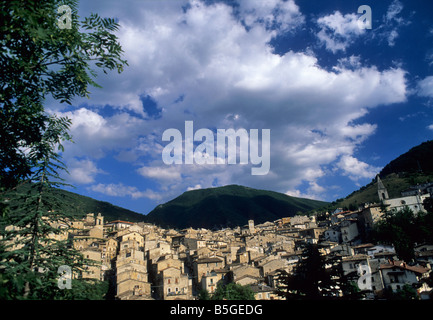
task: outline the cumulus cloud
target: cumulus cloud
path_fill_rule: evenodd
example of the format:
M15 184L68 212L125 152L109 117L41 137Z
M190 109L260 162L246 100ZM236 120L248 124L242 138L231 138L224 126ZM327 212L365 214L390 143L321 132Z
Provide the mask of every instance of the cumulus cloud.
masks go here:
M334 53L341 51L345 51L347 47L351 45L359 36L365 33L365 29L359 27L358 20L359 16L354 13L342 15L338 10L332 14L318 18L317 23L321 30L317 34L318 39L324 44L327 49Z
M421 79L418 83L418 95L425 97L433 98L433 76L428 76L422 80Z
M152 179L160 180L165 181L180 181L181 179L181 173L180 166L158 166L160 167L152 166L143 166L137 170L138 173L144 177Z
M153 191L148 189L145 191L139 191L138 188L131 186L126 186L121 183L113 184L106 184L98 183L100 184L93 185L88 188L90 190L114 197L123 197L128 196L133 199L146 198L154 200L161 200L161 195L156 193Z
M73 111L63 112L57 112L59 115L68 117L72 123L70 129L74 143L65 142L65 157L80 157L84 156L99 159L106 156L107 152L122 150L129 148L135 148L139 142L138 138L147 133L146 127L144 120L133 116L125 112L121 112L109 117L105 117L96 110L91 110L85 107L82 107Z
M343 172L343 174L347 175L352 180L356 181L362 178L373 178L382 169L377 167L371 166L364 162L360 161L354 157L349 155L343 155L337 165Z
M286 32L297 28L304 24L305 19L298 7L293 0L284 1L276 0L263 1L261 0L252 0L248 1L239 1L239 7L240 15L245 24L249 27L252 27L256 25L265 25L267 29L273 30L277 32Z
M102 174L106 172L98 168L94 161L87 159L77 160L79 159L71 158L67 163L69 175L68 177L64 176L71 182L77 184L89 184L94 182L96 174Z

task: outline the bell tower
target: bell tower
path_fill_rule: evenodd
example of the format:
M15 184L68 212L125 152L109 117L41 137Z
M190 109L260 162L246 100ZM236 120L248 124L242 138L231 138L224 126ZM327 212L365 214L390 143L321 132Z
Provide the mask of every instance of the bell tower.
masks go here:
M380 200L381 202L389 198L387 190L384 185L379 176L378 174L377 176L377 180L378 190L377 190L379 198L379 202Z

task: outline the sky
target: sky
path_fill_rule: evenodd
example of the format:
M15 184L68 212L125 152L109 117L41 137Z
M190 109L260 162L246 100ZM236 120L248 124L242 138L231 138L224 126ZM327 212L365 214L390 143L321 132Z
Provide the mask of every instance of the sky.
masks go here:
M63 157L70 174L63 177L76 188L68 190L145 214L158 205L172 199L189 190L234 184L280 192L293 196L329 201L344 197L370 182L387 163L416 145L433 138L433 3L427 0L335 1L283 0L238 0L230 1L188 0L90 0L79 3L79 15L83 18L93 12L103 17L116 18L120 25L117 35L129 65L123 73L98 74L96 81L102 88L90 88L90 99L76 98L70 106L47 100L47 110L72 119L71 131L74 143L66 142ZM250 161L239 163L191 163L167 164L163 159L163 153L174 140L163 140L163 133L173 128L181 132L184 146L190 139L185 131L185 121L192 121L194 132L203 129L216 134L218 129L270 131L269 153L270 167L266 174L253 175L251 169L255 165ZM364 4L371 9L371 21L367 11L357 9Z

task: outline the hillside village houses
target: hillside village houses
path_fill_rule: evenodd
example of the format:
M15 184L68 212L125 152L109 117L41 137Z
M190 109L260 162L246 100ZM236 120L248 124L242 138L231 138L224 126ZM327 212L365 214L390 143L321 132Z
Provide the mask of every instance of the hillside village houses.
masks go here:
M398 261L393 246L364 243L364 236L382 216L379 204L367 204L355 211L344 211L339 209L327 214L325 220L317 221L315 216L295 216L255 225L252 219L247 225L231 229L211 230L190 228L182 230L165 229L148 223L133 223L125 221L104 222L104 217L100 214L89 213L84 219L73 222L74 231L68 234L75 248L81 251L85 257L99 262L84 273L81 277L110 281L116 288L116 298L123 300L148 300L152 299L175 300L195 300L200 290L206 290L212 295L218 285L232 282L251 287L256 299L283 299L277 295L278 275L281 269L291 273L303 256L303 248L306 243L318 244L322 255L340 263L344 275L351 279L372 299L382 297L385 288L397 291L407 284L413 286L421 299L430 299L432 290L424 280L429 276L433 262L433 243L419 245L416 249L417 263L409 266L405 261ZM399 208L404 201L418 210L424 210L419 200L431 195L427 192L405 195L397 200L389 198L382 182L378 179L378 198L392 209Z

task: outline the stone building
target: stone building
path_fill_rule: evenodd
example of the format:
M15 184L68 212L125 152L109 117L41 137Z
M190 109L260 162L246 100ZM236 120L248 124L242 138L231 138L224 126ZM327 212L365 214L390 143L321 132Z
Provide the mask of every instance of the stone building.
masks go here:
M140 247L140 241L129 239L125 241L122 241L119 246L120 250L117 256L116 267L117 298L122 300L135 299L149 299L151 295L151 285L148 280L147 263L145 259L144 252Z
M193 263L193 268L194 274L196 277L197 285L201 284L202 278L202 277L208 275L213 271L216 269L220 269L224 267L225 265L223 260L219 258L215 257L203 257L205 258L200 258L196 259Z

